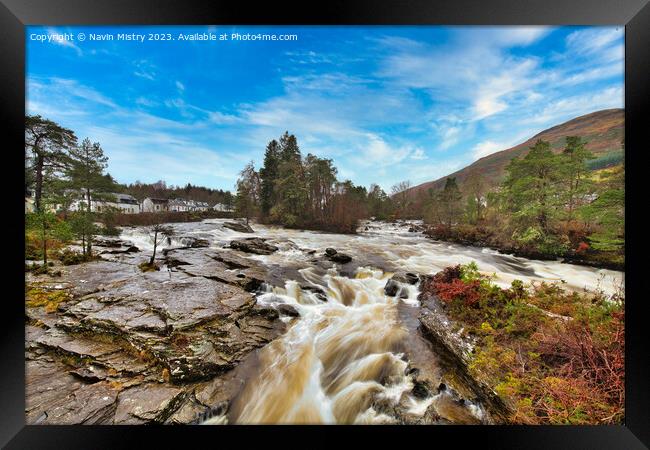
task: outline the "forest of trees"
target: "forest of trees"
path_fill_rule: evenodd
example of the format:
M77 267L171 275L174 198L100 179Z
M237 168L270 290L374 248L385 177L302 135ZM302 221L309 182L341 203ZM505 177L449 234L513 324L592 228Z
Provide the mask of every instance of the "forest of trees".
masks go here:
M377 185L372 185L369 192L364 186L356 186L349 180L341 181L337 180L337 170L331 159L320 158L312 154L303 157L295 136L286 132L278 139L270 141L266 147L263 164L259 171L255 170L254 163L250 162L242 171L237 182L236 211L245 218L257 217L261 222L301 228L317 229L347 233L355 233L360 219L372 216L381 219L389 218L392 211L392 199Z
M549 257L592 252L609 253L615 264L622 261L624 250L624 167L603 172L596 181L587 163L595 158L585 147L585 142L578 137L567 136L564 151L555 154L547 141L538 140L524 157L512 159L507 168L506 178L496 189L490 190L479 172L471 173L461 187L454 178L448 178L443 190L430 190L424 198L420 195L412 205L404 205L410 215L421 215L428 224L432 225L435 236L485 244L486 241L496 247L518 247L531 253Z

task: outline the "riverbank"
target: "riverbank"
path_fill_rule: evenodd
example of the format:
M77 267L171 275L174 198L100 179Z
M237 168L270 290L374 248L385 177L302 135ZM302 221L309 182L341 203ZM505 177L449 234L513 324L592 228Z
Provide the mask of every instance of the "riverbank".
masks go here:
M431 239L463 245L489 248L504 254L508 254L524 258L551 261L559 258L565 263L619 271L624 271L625 266L624 253L616 251L601 251L593 249L581 241L571 245L571 249L560 254L546 253L537 248L522 245L504 236L500 232L484 227L465 225L453 228L424 225L415 226L413 231L420 231Z
M600 277L607 276L606 291L615 283L618 274L577 267L566 273L567 265L553 262L529 261L463 247L435 243L394 223L364 223L355 236L270 227L253 223L250 230L220 218L198 222L171 224L176 232L171 242L162 244L156 259L160 271L142 273L137 266L149 258L152 246L145 227L123 227L119 239L100 239L94 246L100 260L65 266L56 263L51 269L60 276L26 274L27 423L192 423L213 414L212 423L274 422L353 423L503 423L480 390L425 339L420 330L417 276L392 277L393 273L434 274L452 262L477 261L483 270L497 273L500 283L510 283L512 279L546 280L571 276L574 288L585 285L597 287ZM284 398L285 419L248 409L247 405L278 404L274 397L246 401L247 395L241 387L254 386L258 377L293 393ZM305 361L303 368L281 364L282 358ZM313 406L293 417L297 404ZM291 397L302 391L306 397Z
M529 424L622 424L624 420L624 391L625 387L624 296L622 292L608 298L598 294L580 294L567 292L557 285L544 284L527 287L520 283L513 283L509 289L502 289L495 286L472 265L449 267L435 275L426 277L420 285L422 308L420 319L425 334L456 360L461 373L472 380L470 384L506 423Z

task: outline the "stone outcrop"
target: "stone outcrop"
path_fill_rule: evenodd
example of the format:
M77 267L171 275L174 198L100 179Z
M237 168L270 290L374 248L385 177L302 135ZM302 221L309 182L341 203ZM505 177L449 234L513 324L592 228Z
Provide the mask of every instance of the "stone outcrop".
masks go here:
M235 231L243 233L253 233L254 231L249 225L244 223L238 222L226 222L221 225L225 228Z
M113 261L99 261L66 267L59 279L44 277L30 286L42 292L66 291L69 295L53 309L27 306L26 375L26 414L28 424L112 424L191 423L220 402L225 410L241 384L241 379L233 381L233 370L284 331L285 325L276 309L258 305L252 292L265 280L265 268L228 250L214 251L202 247L167 250L162 256L170 269L141 274L133 264ZM293 311L285 310L282 315L296 315Z
M230 248L246 253L249 253L261 255L268 255L273 253L277 251L278 247L266 243L264 239L256 237L252 238L248 238L230 241Z
M346 264L352 261L352 257L346 254L338 252L338 251L332 248L327 248L325 251L325 257L331 261L337 263Z
M468 388L474 397L486 406L492 419L496 422L505 422L511 413L510 409L488 385L472 376L468 368L471 358L474 343L462 337L461 332L454 327L454 323L446 314L439 298L433 293L426 289L430 284L430 278L426 277L423 283L425 290L417 297L421 304L419 318L421 332L433 345L437 353L448 361L454 368L455 375L460 383Z

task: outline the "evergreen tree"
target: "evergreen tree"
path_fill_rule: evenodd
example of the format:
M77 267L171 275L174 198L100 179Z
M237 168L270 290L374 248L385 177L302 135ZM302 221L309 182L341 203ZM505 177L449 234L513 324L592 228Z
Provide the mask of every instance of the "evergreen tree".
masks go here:
M43 118L39 115L34 116L26 115L25 120L26 171L30 175L25 179L28 184L27 189L33 185L36 211L42 211L42 199L47 184L60 177L61 173L67 169L69 160L67 151L76 145L77 139L73 131L65 128L52 121Z
M368 204L369 214L373 217L380 220L388 218L391 208L391 202L390 198L378 184L372 184L368 193L367 200Z
M286 131L281 137L279 141L279 149L280 159L284 162L292 162L296 163L301 161L301 155L300 150L298 146L296 137L292 134L290 134Z
M558 217L562 200L561 189L560 157L552 153L549 142L538 140L525 157L512 159L507 168L507 177L504 184L510 209L516 221L522 227L536 226L544 233L548 232L552 221Z
M526 156L520 159L513 159L507 167L508 174L504 184L504 194L510 214L511 212L514 228L512 237L522 244L533 247L543 253L550 254L561 254L566 250L569 238L556 232L555 228L558 220L563 214L564 205L563 174L561 167L563 163L562 155L555 155L552 151L548 142L538 140Z
M447 227L451 228L455 222L459 219L462 213L462 207L461 205L462 195L457 185L455 177L446 178L445 186L438 196L438 202L440 206L442 214L442 217Z
M113 200L108 192L115 190L115 184L111 177L105 177L104 170L107 166L108 158L98 142L93 143L86 137L81 145L70 149L71 164L68 171L69 185L72 189L82 192L86 222L92 222L92 201ZM84 255L92 257L92 242L95 229L87 223L79 229L85 230L81 239L85 240Z
M587 161L595 158L594 155L585 148L585 143L580 137L572 136L566 136L566 146L562 153L563 159L561 166L562 173L566 180L567 186L566 190L567 214L568 220L572 220L577 205L578 207L582 199L588 193L592 186L587 177L588 170L587 165Z
M268 217L272 208L276 201L274 187L278 176L280 160L280 147L277 140L271 140L267 146L265 152L263 167L259 170L260 182L260 194L261 212L263 217Z
M477 171L472 171L463 184L463 190L467 198L467 216L469 223L476 224L482 220L483 210L485 199L486 187L485 182L481 174Z

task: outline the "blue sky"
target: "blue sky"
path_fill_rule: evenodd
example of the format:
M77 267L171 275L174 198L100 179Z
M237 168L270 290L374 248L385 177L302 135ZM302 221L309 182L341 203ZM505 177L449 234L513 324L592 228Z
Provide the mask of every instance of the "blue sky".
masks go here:
M120 182L165 180L168 184L183 185L187 183L231 190L242 167L252 159L258 168L267 142L287 130L297 136L302 152L333 158L340 177L367 186L374 182L386 189L404 179L416 184L444 176L488 154L516 145L546 128L596 110L624 106L624 32L622 27L468 27L376 26L354 27L130 27L27 27L27 112L44 116L74 130L78 137L100 142L109 158L109 172ZM237 33L296 34L296 41L178 41L179 34L205 33L217 35ZM90 41L90 34L171 33L174 41ZM35 36L52 36L70 32L74 40L34 41ZM77 38L80 31L87 37L83 42Z

